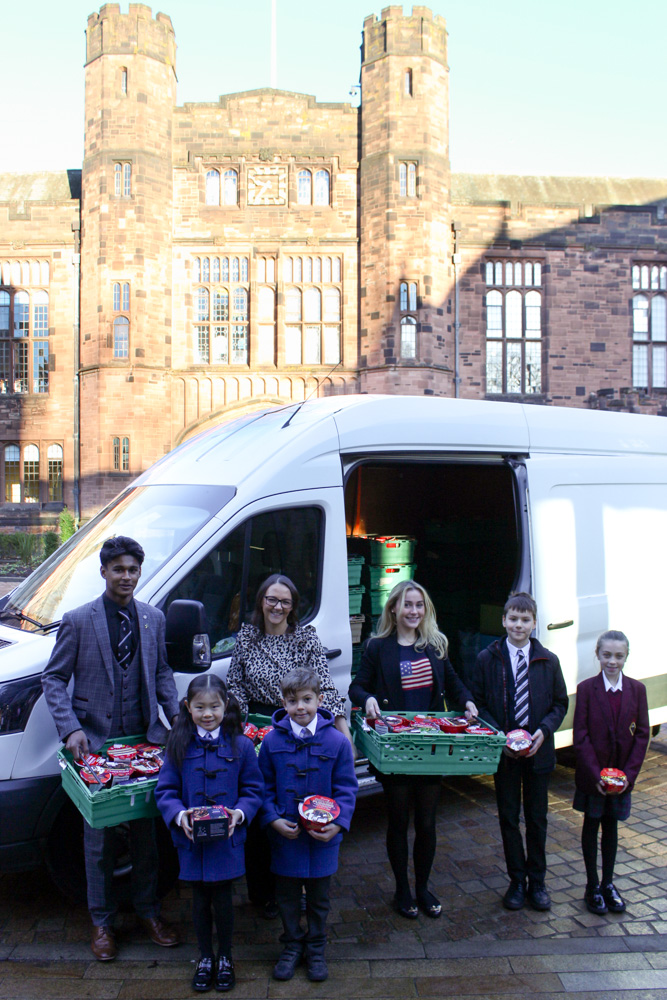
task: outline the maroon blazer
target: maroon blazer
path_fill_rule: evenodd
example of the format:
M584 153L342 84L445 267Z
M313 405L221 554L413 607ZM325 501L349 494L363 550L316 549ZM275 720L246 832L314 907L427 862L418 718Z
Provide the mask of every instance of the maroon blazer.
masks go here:
M601 769L608 767L620 768L627 775L630 791L633 787L647 751L650 734L646 688L644 684L623 674L621 704L618 721L615 727L603 678L601 673L580 683L577 688L573 730L573 741L577 756L575 779L577 789L586 794L596 794Z

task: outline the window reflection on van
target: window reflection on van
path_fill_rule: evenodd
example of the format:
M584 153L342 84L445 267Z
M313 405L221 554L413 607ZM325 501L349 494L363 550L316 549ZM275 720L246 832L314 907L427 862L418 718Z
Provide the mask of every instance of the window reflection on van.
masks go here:
M170 485L153 485L129 489L76 533L20 585L12 593L1 614L6 625L15 623L5 612L16 609L42 624L60 620L65 612L95 598L103 589L100 573L99 551L105 539L112 536L125 535L135 538L144 548L146 556L142 569L141 586L215 514L235 495L235 488L224 486Z
M282 573L292 579L300 593L299 617L302 622L312 617L319 602L320 559L323 522L322 511L315 507L298 507L262 512L237 527L200 561L169 595L163 608L165 612L174 599L189 599L201 601L206 611L213 655L219 657L228 654L234 644L234 638L243 623L250 621L258 588L265 578L274 573Z

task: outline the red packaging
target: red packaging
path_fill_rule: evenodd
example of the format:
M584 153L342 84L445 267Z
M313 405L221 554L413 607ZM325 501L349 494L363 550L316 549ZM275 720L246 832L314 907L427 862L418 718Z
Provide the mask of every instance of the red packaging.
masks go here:
M468 727L468 722L459 718L442 718L437 720L436 720L441 730L446 733L462 733L466 731Z
M625 785L626 775L622 770L615 768L606 768L601 771L600 780L604 786L607 794L618 794L624 789Z
M257 733L257 737L256 737L259 742L262 742L266 735L273 730L274 726L269 725L259 729Z
M112 775L114 784L120 784L127 783L131 778L133 769L131 761L109 761L106 768Z
M91 765L80 769L80 778L88 785L92 787L103 787L110 783L112 779L112 775L110 771L101 766L95 765Z
M198 843L218 839L226 839L229 835L229 815L227 809L223 806L196 807L191 814L191 819L194 842Z
M86 766L99 766L103 767L108 763L104 756L89 753L85 755L80 759L74 761L75 765L79 767Z
M254 742L259 732L258 727L251 723L246 723L243 730L243 734Z
M299 804L298 809L300 822L305 829L319 830L336 820L340 813L340 808L334 799L325 796L313 795L306 798Z
M139 757L132 760L130 764L133 773L145 776L155 776L159 771L161 766L159 761L155 759L151 759L142 757Z
M107 748L107 755L110 760L132 760L136 755L136 751L135 747L122 744L114 744Z
M516 729L508 732L506 743L507 747L519 756L525 756L530 750L532 743L532 736L526 729Z

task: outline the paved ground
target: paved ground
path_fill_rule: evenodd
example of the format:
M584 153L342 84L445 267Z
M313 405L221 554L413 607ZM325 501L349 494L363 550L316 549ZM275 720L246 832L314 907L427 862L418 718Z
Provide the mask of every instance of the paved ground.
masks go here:
M278 951L279 922L264 922L246 901L243 882L238 886L235 949L238 983L233 995L240 998L437 998L552 998L574 993L581 1000L613 1000L620 997L667 998L667 841L663 833L667 808L667 726L653 743L634 796L633 817L622 826L616 881L629 905L626 914L598 917L588 914L581 901L585 879L579 844L581 817L570 808L573 782L572 760L562 756L552 784L549 846L549 885L554 903L550 913L506 912L499 901L506 884L491 778L456 778L445 783L439 815L439 845L432 886L443 901L445 914L440 920L405 921L390 910L392 883L384 849L382 798L360 802L353 831L344 844L333 896L329 949L330 979L324 984L310 984L301 969L290 983L275 983L269 974ZM161 950L152 945L135 926L132 916L123 917L120 928L121 955L115 963L92 962L88 946L88 921L84 907L70 907L52 889L44 872L0 878L0 998L175 998L193 996L189 985L195 954L186 887L172 891L165 903L165 916L182 924L187 940L177 949Z

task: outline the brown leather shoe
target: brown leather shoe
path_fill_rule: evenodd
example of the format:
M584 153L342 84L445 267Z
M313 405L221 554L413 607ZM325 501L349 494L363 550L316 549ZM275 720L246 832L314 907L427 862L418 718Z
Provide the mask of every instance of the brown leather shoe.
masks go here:
M140 918L140 922L153 942L162 947L172 947L180 944L180 938L178 933L174 927L158 918Z
M117 954L117 947L113 931L109 927L103 926L93 926L91 937L91 949L95 958L99 961L110 961L116 958Z

